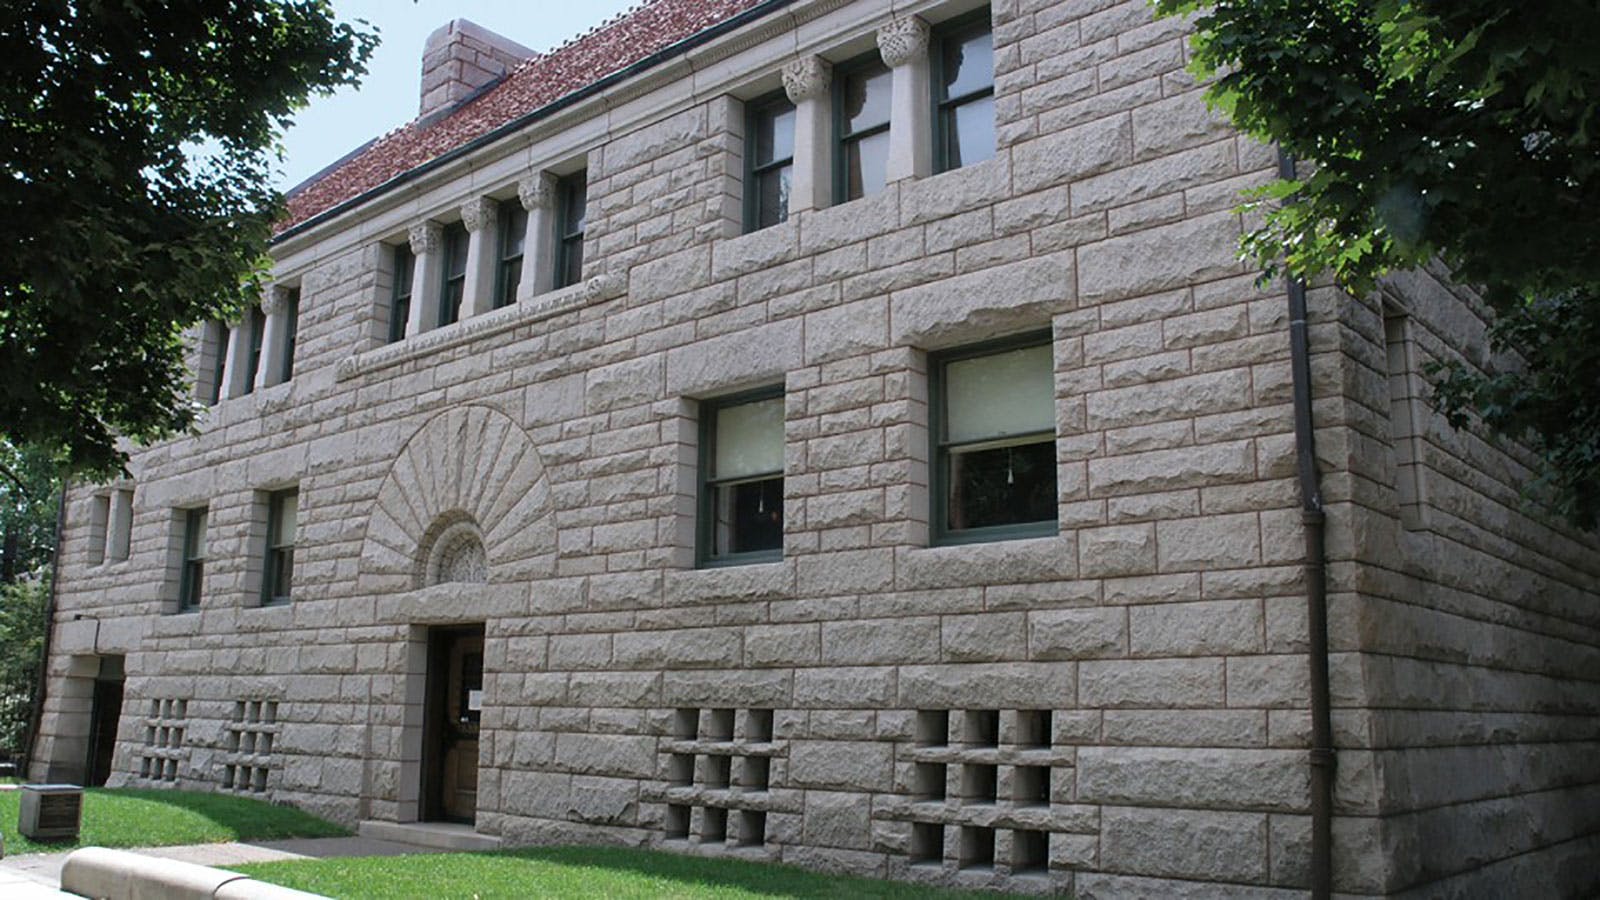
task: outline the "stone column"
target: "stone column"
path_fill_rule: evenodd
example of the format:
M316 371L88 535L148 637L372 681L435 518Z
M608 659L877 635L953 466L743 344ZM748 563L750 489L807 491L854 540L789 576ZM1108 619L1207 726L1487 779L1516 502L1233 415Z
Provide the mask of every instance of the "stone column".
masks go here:
M414 259L411 304L405 335L410 338L434 327L439 320L440 278L443 226L436 222L427 221L411 227L408 236Z
M261 309L264 315L264 332L261 342L261 356L254 385L256 391L283 381L283 346L286 336L285 314L287 303L287 288L272 284L266 291L261 304Z
M518 291L518 300L549 291L554 283L557 179L547 172L538 172L518 183L519 200L527 212L522 276Z
M915 16L893 20L877 31L877 42L883 62L892 69L891 122L886 170L888 183L915 177L924 177L931 173L932 141L930 89L929 30L927 23Z
M464 226L469 234L469 240L461 316L462 320L492 310L499 233L496 227L498 216L498 203L486 197L479 197L468 201L460 210Z
M798 59L784 67L782 77L787 97L795 104L794 151L789 213L824 208L832 203L832 119L830 98L831 65L819 57Z
M248 314L227 328L226 354L219 400L241 396L249 392L251 387L246 381L249 366L250 324Z

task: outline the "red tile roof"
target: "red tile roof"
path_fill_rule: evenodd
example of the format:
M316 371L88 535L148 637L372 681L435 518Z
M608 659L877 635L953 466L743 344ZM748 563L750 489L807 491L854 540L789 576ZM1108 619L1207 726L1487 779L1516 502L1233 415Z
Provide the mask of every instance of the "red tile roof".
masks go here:
M287 199L287 214L275 227L279 234L535 110L594 83L714 25L760 4L764 0L650 0L549 52L526 61L500 83L443 116L424 122L414 121L379 138L299 188Z

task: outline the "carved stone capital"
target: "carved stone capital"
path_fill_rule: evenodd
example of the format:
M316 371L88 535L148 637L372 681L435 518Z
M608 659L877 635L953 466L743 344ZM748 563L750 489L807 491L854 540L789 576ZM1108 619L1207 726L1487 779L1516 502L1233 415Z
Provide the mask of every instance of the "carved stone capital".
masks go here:
M538 209L550 210L554 208L557 191L557 178L546 172L538 172L518 182L518 197L524 209L530 211Z
M269 286L264 292L260 304L260 308L264 315L269 316L276 315L284 309L287 303L290 289L284 286L274 284Z
M790 101L797 104L804 100L825 95L831 84L831 65L819 57L812 56L796 60L783 67L782 78L786 93Z
M427 221L411 226L408 235L409 243L413 254L419 255L433 252L439 249L442 243L443 226L437 222Z
M913 16L893 20L880 28L876 36L881 58L888 67L895 68L922 57L926 54L929 41L929 25L919 18Z
M494 201L486 197L478 197L467 201L460 209L463 223L468 232L476 232L487 227L492 228L497 220L498 204Z

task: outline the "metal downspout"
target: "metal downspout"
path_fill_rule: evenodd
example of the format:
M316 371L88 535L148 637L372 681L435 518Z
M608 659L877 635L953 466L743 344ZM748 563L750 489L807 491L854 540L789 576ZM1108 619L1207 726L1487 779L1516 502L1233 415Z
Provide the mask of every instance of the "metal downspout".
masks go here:
M1310 885L1313 898L1326 900L1332 893L1332 795L1336 758L1332 740L1325 547L1325 518L1314 441L1305 282L1289 273L1286 277L1289 319L1295 441L1304 538L1304 571L1307 595L1311 723L1311 745L1308 756L1311 780L1312 837ZM1280 147L1278 151L1279 177L1286 179L1295 178L1295 159Z

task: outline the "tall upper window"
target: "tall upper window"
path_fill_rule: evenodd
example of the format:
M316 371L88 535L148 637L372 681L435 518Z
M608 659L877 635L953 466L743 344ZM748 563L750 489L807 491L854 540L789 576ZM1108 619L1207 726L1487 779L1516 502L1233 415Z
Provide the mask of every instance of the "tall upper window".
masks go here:
M699 556L704 565L719 565L781 558L783 527L783 475L784 417L782 387L703 403L701 421L701 520Z
M443 326L458 321L464 294L467 259L470 236L463 223L457 222L443 228L442 246L443 250L442 283L440 296L438 325Z
M746 231L755 231L787 220L793 164L794 145L795 109L783 93L779 93L754 101L747 106L746 139L746 155L747 163L745 225Z
M290 489L269 494L267 543L264 564L262 595L263 605L290 601L294 569L294 556L297 528L298 490Z
M1053 360L1049 333L955 350L930 357L930 394L933 417L933 538L938 542L976 541L1054 533L1058 521Z
M514 199L501 205L498 218L499 231L494 302L494 308L504 307L515 302L521 279L524 253L524 244L527 227L527 212L518 200Z
M395 342L404 339L410 310L413 288L412 283L414 275L414 257L408 244L402 244L394 248L393 271L393 289L390 306L389 327L389 342Z
M931 46L935 117L934 163L938 171L950 170L991 158L995 151L994 72L990 11L986 9L970 16L964 16L941 27L934 32Z
M206 558L206 533L208 514L207 508L201 507L183 511L182 558L178 606L180 612L198 609L202 595L204 566Z
M587 189L587 171L581 171L560 179L559 187L555 287L559 288L579 283L582 279L584 234L586 225Z
M284 323L281 365L281 381L288 381L292 376L297 339L298 319L301 291L297 288L289 291L285 299L283 309Z
M243 392L248 393L253 391L260 365L265 331L265 315L257 305L252 305L247 316L249 343L246 375Z
M835 176L834 195L836 204L880 192L886 186L890 123L892 71L882 63L877 53L837 69L834 74L835 146Z
M221 321L213 320L206 325L212 351L210 377L207 394L207 404L215 406L225 395L224 380L228 351L228 340L229 330L227 325Z

